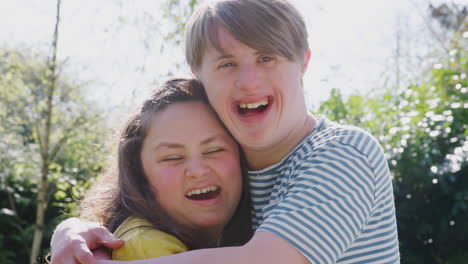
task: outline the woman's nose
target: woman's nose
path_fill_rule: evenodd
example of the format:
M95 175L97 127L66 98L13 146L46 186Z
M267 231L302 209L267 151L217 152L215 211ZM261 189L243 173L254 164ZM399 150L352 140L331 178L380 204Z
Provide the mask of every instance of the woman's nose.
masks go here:
M203 177L209 172L209 168L206 163L207 162L202 159L192 159L187 162L187 164L185 170L185 175L188 177L199 178Z

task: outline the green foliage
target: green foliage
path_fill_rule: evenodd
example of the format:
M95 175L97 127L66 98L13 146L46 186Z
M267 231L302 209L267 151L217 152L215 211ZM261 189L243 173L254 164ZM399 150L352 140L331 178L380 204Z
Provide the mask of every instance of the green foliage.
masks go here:
M40 148L41 140L38 131L44 128L46 92L48 72L45 57L28 51L0 50L0 122L0 225L2 230L0 238L0 263L27 263L34 229L38 187L41 164ZM49 165L49 206L46 211L45 227L42 254L46 254L53 229L61 219L67 217L63 213L72 214L76 206L76 199L81 197L89 183L100 171L104 164L108 151L104 143L105 129L101 115L81 96L81 89L66 78L60 76L57 82L57 92L54 97L54 116L52 123L51 145L54 158Z
M165 41L171 41L176 45L180 45L183 43L183 39L185 30L185 25L188 19L198 5L200 1L198 0L169 0L164 3L164 18L169 21L171 21L171 25L172 27L166 36L164 37Z
M468 245L468 186L468 120L468 39L457 39L452 43L453 47L445 60L434 66L425 82L418 85L411 85L404 90L395 92L389 91L382 95L367 97L354 95L346 99L336 90L331 93L331 97L321 105L319 111L330 118L344 123L353 124L368 130L378 138L386 153L394 181L394 188L402 263L463 263L468 257L466 249Z

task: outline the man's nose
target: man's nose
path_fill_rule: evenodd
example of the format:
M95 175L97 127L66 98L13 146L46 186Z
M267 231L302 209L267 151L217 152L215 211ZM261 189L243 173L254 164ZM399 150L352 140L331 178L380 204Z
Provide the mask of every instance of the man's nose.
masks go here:
M237 88L248 94L253 93L259 86L260 77L260 73L258 69L257 69L255 65L245 65L240 67L237 78L236 83Z

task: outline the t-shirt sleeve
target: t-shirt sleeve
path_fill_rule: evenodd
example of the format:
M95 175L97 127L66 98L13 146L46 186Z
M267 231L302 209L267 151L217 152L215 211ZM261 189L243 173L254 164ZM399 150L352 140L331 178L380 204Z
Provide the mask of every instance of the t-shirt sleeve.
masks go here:
M150 230L146 229L140 231L135 235L128 239L122 247L112 252L112 260L132 260L147 259L170 255L187 251L186 246L181 241L176 238L157 230Z
M308 258L313 263L335 263L358 236L370 217L375 197L375 176L367 156L354 147L338 142L331 145L323 146L311 155L304 157L289 176L287 190L282 198L266 212L264 220L257 230L269 231L286 240Z

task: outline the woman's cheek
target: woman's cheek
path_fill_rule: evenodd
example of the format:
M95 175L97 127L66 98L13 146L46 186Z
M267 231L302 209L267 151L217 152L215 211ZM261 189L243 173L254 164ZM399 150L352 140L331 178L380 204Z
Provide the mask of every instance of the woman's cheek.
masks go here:
M152 185L158 189L164 189L175 185L180 183L183 179L183 175L180 168L173 166L162 166L153 170L153 176Z

